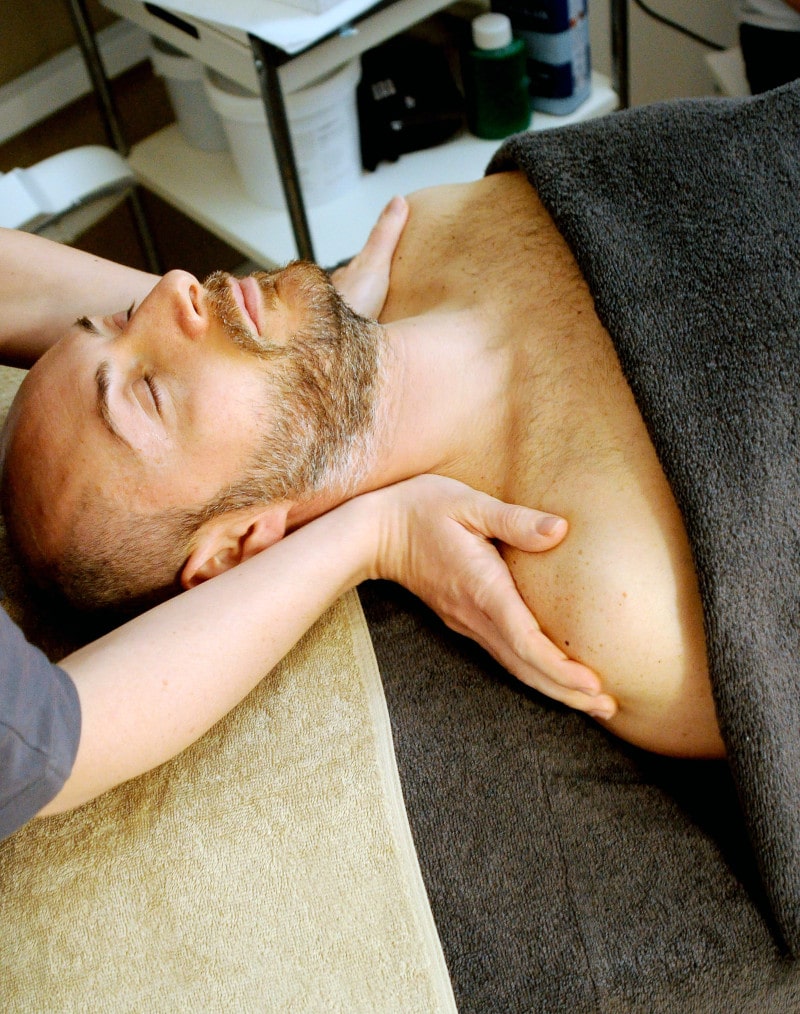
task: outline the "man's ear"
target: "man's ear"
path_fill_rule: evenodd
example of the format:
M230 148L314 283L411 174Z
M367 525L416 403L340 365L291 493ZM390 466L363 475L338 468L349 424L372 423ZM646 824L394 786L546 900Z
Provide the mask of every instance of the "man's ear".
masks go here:
M254 505L242 511L228 512L205 523L198 532L196 543L181 572L181 583L184 589L189 589L238 565L283 538L285 534L290 504Z

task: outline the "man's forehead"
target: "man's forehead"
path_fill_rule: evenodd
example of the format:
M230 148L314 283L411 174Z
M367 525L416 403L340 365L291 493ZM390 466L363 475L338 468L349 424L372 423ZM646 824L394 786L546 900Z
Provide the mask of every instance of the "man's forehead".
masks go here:
M71 331L33 365L22 384L18 396L23 414L36 413L50 418L55 423L72 407L81 403L82 386L79 382L82 362L80 343Z
M71 334L56 345L32 367L22 384L12 407L9 434L17 448L32 456L36 473L48 473L50 478L64 484L77 480L79 471L101 466L105 460L97 435L97 429L91 425L91 415L94 410L92 370L93 363L79 339Z
M29 553L34 551L38 557L50 555L59 543L80 496L80 484L74 460L70 455L70 443L61 425L54 423L48 407L46 385L37 383L37 378L29 375L18 394L7 421L3 475L7 508L15 514L15 530L26 538ZM44 371L40 371L39 377L45 377Z

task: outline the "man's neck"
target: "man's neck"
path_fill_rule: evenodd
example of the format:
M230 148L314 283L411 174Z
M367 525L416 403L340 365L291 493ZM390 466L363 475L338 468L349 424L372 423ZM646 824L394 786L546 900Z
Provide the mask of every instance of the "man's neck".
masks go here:
M493 480L488 464L504 435L508 356L503 349L493 349L474 314L469 309L428 313L385 326L389 343L389 380L387 386L388 424L383 451L377 464L386 470L376 477L383 483L423 472L434 472L484 487L500 482L500 465Z
M473 315L468 310L425 314L384 325L386 341L384 381L377 408L372 458L356 488L347 492L328 490L290 512L290 527L295 527L333 507L346 497L373 490L422 473L431 472L455 478L488 491L500 491L504 469L502 449L506 444L506 423L508 356L504 350L491 348Z

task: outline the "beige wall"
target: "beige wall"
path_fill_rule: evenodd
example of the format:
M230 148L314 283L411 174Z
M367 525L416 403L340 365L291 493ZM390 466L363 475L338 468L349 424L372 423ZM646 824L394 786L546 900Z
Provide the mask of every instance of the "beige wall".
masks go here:
M4 84L75 43L75 37L66 5L62 0L2 0L0 14L0 85ZM110 22L113 18L94 0L89 0L88 9L95 27L99 28Z
M630 88L632 105L669 98L713 93L713 82L704 59L708 49L655 22L630 3L629 8L630 42ZM647 0L647 5L659 13L688 27L695 32L726 46L735 44L736 30L732 0ZM609 44L609 0L589 0L589 9L594 66L605 73L610 73Z

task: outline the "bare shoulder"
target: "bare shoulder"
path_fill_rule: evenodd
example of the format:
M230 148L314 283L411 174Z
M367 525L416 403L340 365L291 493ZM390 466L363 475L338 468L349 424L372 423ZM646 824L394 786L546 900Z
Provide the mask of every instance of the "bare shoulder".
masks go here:
M524 200L526 196L535 193L523 174L517 171L513 171L484 176L470 182L438 185L418 190L407 196L407 200L412 207L416 206L423 207L430 204L437 205L454 200L458 202L465 201L471 204L504 197Z
M509 230L526 229L549 224L549 218L535 191L519 171L490 175L469 183L440 185L414 192L407 198L410 209L408 236L413 240L416 232L420 234L447 231L450 236L479 233L482 243L495 233L508 237Z
M569 517L571 531L562 546L548 554L529 555L510 550L504 553L521 592L544 629L569 654L586 662L600 674L605 690L617 698L621 710L605 727L633 744L655 752L684 757L715 757L723 754L708 675L701 605L691 553L678 510L665 479L632 448L628 448L629 461L594 472L590 461L580 479L566 475L553 482L549 498L537 496L530 501Z
M434 306L440 308L450 298L464 303L475 284L511 279L519 268L521 247L529 244L534 236L539 244L544 234L558 236L553 224L534 191L521 173L514 172L497 174L464 184L443 185L424 189L409 195L409 219L394 257L389 295L381 320L387 321L423 312Z

